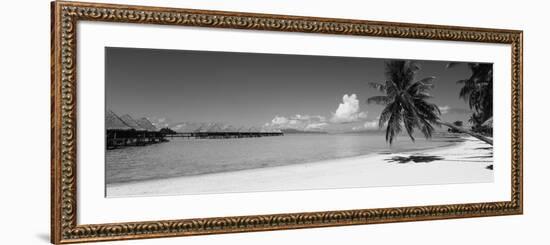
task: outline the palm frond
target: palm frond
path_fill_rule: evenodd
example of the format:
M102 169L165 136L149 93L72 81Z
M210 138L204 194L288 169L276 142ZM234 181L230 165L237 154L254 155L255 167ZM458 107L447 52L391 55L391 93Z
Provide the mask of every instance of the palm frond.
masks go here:
M421 93L427 93L427 91L429 91L435 86L432 84L425 84L419 81L412 84L407 88L407 92L412 95L415 95Z
M389 119L392 113L394 113L393 109L394 109L395 104L393 103L384 108L380 115L378 124L380 129L383 125L387 124L386 123Z
M409 136L414 143L415 140L413 136L414 128L419 126L419 122L421 121L423 115L418 113L418 109L415 104L411 94L405 93L401 98L404 113L403 122L406 130Z
M386 84L379 83L375 82L369 82L369 86L375 89L380 92L385 93L386 91Z
M397 94L397 92L399 89L396 83L395 83L391 80L387 80L386 83L386 96L388 96L390 98L394 98Z
M433 134L434 128L430 123L426 122L424 122L421 128L421 131L425 137L426 138L431 138Z
M415 139L413 135L414 131L414 128L418 126L418 116L412 113L412 111L409 111L405 110L403 119L403 123L407 133L410 138L414 143Z
M367 99L367 104L371 104L386 105L390 102L390 98L389 98L386 96L374 96Z
M387 129L386 134L386 141L388 141L390 145L392 144L394 139L401 131L402 130L401 125L401 113L402 112L392 113L388 121Z
M415 72L419 71L421 68L420 64L416 63L417 62L412 62L410 66L412 71Z
M485 119L491 117L493 112L492 108L493 78L493 68L492 64L486 63L469 63L468 66L473 74L468 78L457 81L458 84L462 84L462 88L459 92L459 98L464 99L472 110L476 113L480 114L480 117L485 118Z
M432 82L437 78L434 76L429 76L431 77L427 77L420 80L418 82L425 84L432 84Z
M416 81L415 76L420 67L418 63L412 61L396 60L387 62L385 68L386 84L376 83L371 83L370 86L386 94L381 96L374 96L368 99L367 103L375 103L385 106L380 115L379 122L379 128L386 124L386 141L391 145L396 137L404 129L412 141L415 141L414 134L415 129L419 129L426 138L430 138L434 130L433 125L439 125L438 121L441 114L439 107L426 101L431 97L429 92L433 89L435 77L427 77Z

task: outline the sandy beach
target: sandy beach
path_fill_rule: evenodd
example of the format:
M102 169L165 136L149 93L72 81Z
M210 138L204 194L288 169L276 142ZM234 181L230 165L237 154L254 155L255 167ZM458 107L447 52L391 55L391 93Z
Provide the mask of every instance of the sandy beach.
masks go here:
M486 167L492 164L492 147L472 137L464 137L464 141L452 146L401 153L380 153L350 158L309 163L209 174L144 181L109 184L106 189L108 197L145 196L195 194L270 191L320 189L369 187L415 185L473 183L485 183L493 181L493 171Z

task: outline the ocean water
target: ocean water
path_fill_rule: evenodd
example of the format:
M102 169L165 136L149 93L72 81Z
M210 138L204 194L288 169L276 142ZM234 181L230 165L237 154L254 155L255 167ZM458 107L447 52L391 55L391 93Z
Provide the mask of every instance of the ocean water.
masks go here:
M385 142L384 133L370 133L368 134L288 134L284 136L230 139L197 139L173 138L168 142L145 146L128 147L106 151L106 184L174 177L187 176L230 171L314 162L373 154L382 154L392 152L399 152L448 146L460 141L459 137L439 135L427 140L419 136L414 143L407 137L399 137L391 147Z

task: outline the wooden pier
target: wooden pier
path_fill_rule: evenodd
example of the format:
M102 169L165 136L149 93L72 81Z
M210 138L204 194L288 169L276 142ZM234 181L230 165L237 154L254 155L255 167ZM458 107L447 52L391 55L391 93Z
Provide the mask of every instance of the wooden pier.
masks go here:
M120 117L110 110L106 110L106 147L108 150L118 148L130 146L141 146L164 142L167 141L164 133L160 131L146 118L141 118L137 120L128 115L124 115Z
M285 135L281 132L192 132L188 133L180 133L166 134L166 137L173 138L184 138L205 139L217 139L240 138L251 138L260 137L281 136Z
M163 133L155 132L148 132L130 131L108 130L106 137L106 141L107 149L113 149L130 146L142 146L159 143L166 142L168 141Z
M106 110L106 149L113 149L131 146L143 146L163 142L167 142L169 138L207 139L251 138L275 136L283 136L284 134L279 130L267 130L254 127L250 128L242 127L238 129L232 126L224 125L217 123L205 123L198 125L198 127L183 129L185 132L177 132L167 127L159 130L146 118L141 118L137 120L128 115L119 116L110 110Z

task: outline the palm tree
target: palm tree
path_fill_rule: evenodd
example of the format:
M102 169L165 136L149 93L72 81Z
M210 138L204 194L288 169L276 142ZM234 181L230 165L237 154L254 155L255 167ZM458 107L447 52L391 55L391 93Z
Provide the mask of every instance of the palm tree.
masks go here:
M439 125L438 120L441 113L437 105L427 102L430 97L429 92L433 85L432 82L436 77L428 77L414 82L416 72L421 68L416 63L409 61L391 61L386 63L385 74L387 79L385 84L377 83L369 83L372 87L385 94L382 96L375 96L368 99L367 103L373 103L385 105L379 119L379 127L386 125L386 141L392 144L393 140L404 128L413 142L415 140L413 134L415 128L420 130L426 138L430 138L434 130L433 125Z
M471 71L471 75L469 78L457 81L458 84L462 84L463 86L460 91L459 97L465 100L474 112L471 118L475 118L474 122L476 122L475 126L479 126L486 121L492 118L493 112L493 68L492 64L482 63L467 63ZM448 69L461 63L450 62L447 66Z
M483 124L483 120L480 118L482 117L475 113L471 115L468 121L469 122L473 125L474 125L474 126Z
M368 99L367 103L374 103L385 106L379 118L379 127L386 125L386 140L391 145L394 139L404 128L411 140L414 141L413 133L415 129L419 129L426 138L431 138L434 131L434 126L444 125L460 132L469 134L492 145L492 140L483 136L458 127L451 123L441 122L439 117L441 113L438 106L427 101L431 96L429 93L433 86L433 81L436 77L429 77L418 80L415 80L416 73L421 67L413 61L391 61L386 63L385 72L386 79L385 83L370 83L370 86L385 94L381 96L375 96Z

